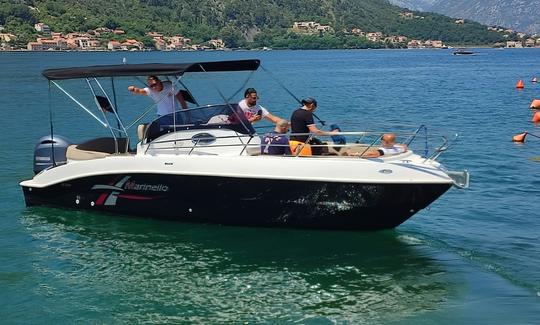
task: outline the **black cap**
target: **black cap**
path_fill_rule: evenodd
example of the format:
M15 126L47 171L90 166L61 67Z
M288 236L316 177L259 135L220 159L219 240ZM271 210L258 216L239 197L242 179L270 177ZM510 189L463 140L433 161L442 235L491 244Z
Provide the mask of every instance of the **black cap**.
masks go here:
M304 105L309 104L315 104L313 105L317 106L317 100L312 97L309 97L302 99L301 103Z

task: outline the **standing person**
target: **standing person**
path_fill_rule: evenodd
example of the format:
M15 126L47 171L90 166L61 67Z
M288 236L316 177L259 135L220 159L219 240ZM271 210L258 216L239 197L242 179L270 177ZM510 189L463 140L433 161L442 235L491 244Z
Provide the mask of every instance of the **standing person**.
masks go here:
M274 130L265 134L262 141L261 148L261 154L276 155L291 155L291 152L289 144L289 140L286 134L288 130L289 126L289 122L285 120L280 119L276 125Z
M161 116L169 114L177 110L179 103L184 110L188 108L187 104L182 95L181 92L173 93L175 91L171 82L167 81L162 82L157 76L152 75L147 78L148 87L143 88L139 88L132 85L128 87L129 91L135 94L150 96L157 105L157 115Z
M244 98L238 104L244 113L246 117L251 123L255 123L263 118L265 118L273 123L277 124L281 119L271 114L268 110L257 103L258 98L257 91L253 88L247 88L244 94Z
M329 136L338 134L340 132L336 130L330 132L324 131L317 128L313 118L313 113L317 106L317 101L313 98L309 97L302 100L301 102L303 106L294 111L291 116L291 133L302 133L302 135L292 135L290 140L298 142L295 144L301 143L302 148L306 147L306 140L309 144L322 145L321 141L312 137L310 139L310 134L319 135L327 135ZM322 147L313 147L310 152L314 155L318 155L322 154ZM310 154L309 150L306 150L306 155Z

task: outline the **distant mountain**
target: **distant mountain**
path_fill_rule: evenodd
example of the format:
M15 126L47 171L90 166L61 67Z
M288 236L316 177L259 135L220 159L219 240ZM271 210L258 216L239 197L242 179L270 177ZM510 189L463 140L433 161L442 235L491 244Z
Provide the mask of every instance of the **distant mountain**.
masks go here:
M453 17L471 19L487 25L494 25L507 27L515 30L530 33L540 33L540 20L537 15L540 10L540 0L389 0L393 4L415 10L435 12Z

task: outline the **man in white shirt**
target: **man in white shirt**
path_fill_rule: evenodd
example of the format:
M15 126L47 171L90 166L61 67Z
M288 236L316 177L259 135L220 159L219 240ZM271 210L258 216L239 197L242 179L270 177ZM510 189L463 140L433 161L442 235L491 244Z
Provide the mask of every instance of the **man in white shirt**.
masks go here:
M178 110L179 107L178 103L184 109L188 108L187 104L182 95L181 92L176 92L171 82L167 81L162 82L158 77L152 75L147 78L147 82L148 86L144 88L140 88L133 86L129 86L128 89L132 93L150 96L157 105L157 115L160 116L166 115Z
M251 123L255 123L263 118L265 118L275 124L277 124L281 119L271 114L268 110L257 103L258 98L256 90L253 88L247 88L244 94L245 98L241 100L238 104L244 113L246 117Z

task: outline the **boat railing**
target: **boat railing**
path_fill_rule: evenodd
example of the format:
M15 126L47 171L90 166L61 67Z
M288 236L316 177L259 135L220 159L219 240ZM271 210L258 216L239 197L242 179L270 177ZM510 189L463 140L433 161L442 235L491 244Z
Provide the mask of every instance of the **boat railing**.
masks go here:
M262 149L269 144L264 143L264 133L259 133L252 135L231 132L227 135L218 136L207 133L212 130L205 129L189 136L183 136L184 132L173 133L173 136L163 139L157 139L143 144L145 154L152 150L158 150L162 152L189 155L196 154L224 154L211 150L218 148L236 148L228 153L236 155L254 155L261 154ZM349 154L361 157L379 148L381 137L390 131L348 131L330 135L317 135L310 133L289 133L285 134L289 139L296 136L308 137L306 143L313 138L319 139L321 143L308 143L311 149L320 148L327 155L345 156ZM409 149L419 154L426 159L435 159L450 147L450 142L445 136L437 136L439 144L430 150L430 143L434 142L428 134L426 126L421 126L411 132L404 132L396 133L397 143L406 144ZM291 156L300 156L301 149L308 144L300 143L299 148L293 152ZM271 147L289 147L289 145L275 144L270 143ZM345 141L338 143L336 136L340 136L339 140Z

